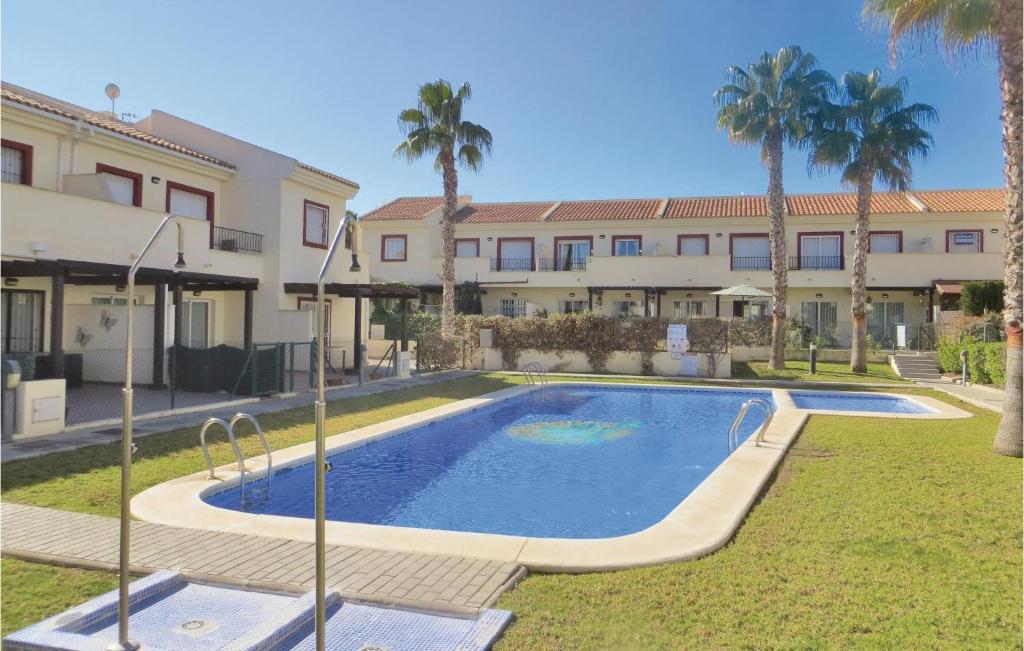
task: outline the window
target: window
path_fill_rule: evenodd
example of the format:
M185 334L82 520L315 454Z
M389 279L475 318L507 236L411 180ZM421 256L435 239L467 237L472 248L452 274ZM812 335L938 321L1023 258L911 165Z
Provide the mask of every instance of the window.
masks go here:
M735 300L732 302L734 318L749 319L756 319L767 318L770 313L768 299L750 299L748 300Z
M612 236L612 252L613 256L640 256L642 253L642 240L641 236Z
M829 269L843 269L843 257L842 253L843 237L841 231L831 233L800 233L798 241L798 269L824 270Z
M32 146L2 138L2 155L0 159L0 180L4 182L28 185L32 185L32 156L33 150Z
M407 235L381 235L381 261L407 261Z
M45 297L44 291L16 290L9 291L5 289L2 294L2 313L3 351L7 353L43 352Z
M593 242L592 237L554 237L556 258L554 269L564 271L582 270L586 268L587 258L591 255Z
M123 205L130 205L138 207L142 206L142 184L143 178L141 174L103 164L97 162L96 169L97 174L103 182L109 192L112 201ZM204 208L203 218L205 220L205 205Z
M624 300L615 300L613 303L613 316L617 318L623 318L635 316L642 316L643 311L639 301L628 299Z
M681 256L703 256L708 255L709 243L709 235L679 235L677 241L677 254Z
M127 305L127 298L123 296L107 295L93 295L91 298L91 305ZM136 296L133 299L133 304L138 305L143 303L142 297Z
M768 235L755 234L730 235L731 270L767 270L771 268L769 241Z
M699 300L691 300L679 300L673 301L673 318L678 319L682 319L699 318L705 316L705 301Z
M513 298L511 299L502 299L500 306L500 313L504 316L513 318L526 316L527 307L527 303L526 299L518 298Z
M480 243L478 238L468 238L464 239L455 239L455 257L479 257L479 249Z
M895 338L895 326L899 323L905 323L904 316L904 302L873 302L869 304L867 329L869 334L880 344L889 347Z
M169 181L167 181L167 193L165 210L172 214L189 218L208 221L210 229L209 241L212 249L214 242L214 193L204 190Z
M318 248L327 248L327 241L329 226L329 206L306 200L304 204L303 229L303 245Z
M902 231L874 231L869 234L869 253L876 254L893 254L902 253Z
M835 343L836 330L838 313L837 302L833 301L803 301L801 305L801 325L810 330L811 337L819 337L831 344Z
M946 252L951 253L980 253L983 249L983 235L981 230L951 230L946 232Z
M183 330L181 340L183 345L189 348L206 348L209 344L208 335L209 331L210 301L203 300L185 299L182 305L182 318Z
M534 243L533 238L498 238L497 248L498 256L496 271L534 271Z
M565 314L576 313L582 313L589 310L589 300L569 299L560 301L560 311Z
M325 299L324 322L324 333L325 351L329 357L331 342L331 336L332 308L330 299ZM317 298L299 297L297 302L299 310L316 312ZM310 333L311 339L315 338L316 334L315 330ZM315 324L315 317L312 322Z

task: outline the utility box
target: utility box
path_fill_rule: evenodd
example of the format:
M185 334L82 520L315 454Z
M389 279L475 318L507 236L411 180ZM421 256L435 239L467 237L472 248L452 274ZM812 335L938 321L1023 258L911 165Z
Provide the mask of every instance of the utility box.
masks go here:
M21 382L16 388L16 432L23 437L29 437L57 433L65 428L65 410L66 384L64 379L50 379Z
M408 378L410 375L411 356L409 351L396 351L397 359L397 369L396 376L399 378Z

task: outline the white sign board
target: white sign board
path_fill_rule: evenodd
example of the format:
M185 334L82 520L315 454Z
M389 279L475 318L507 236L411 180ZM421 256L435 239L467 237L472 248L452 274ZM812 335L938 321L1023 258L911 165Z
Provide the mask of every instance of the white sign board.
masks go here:
M688 353L683 355L682 354L681 369L681 374L684 376L697 376L699 373L699 355L692 353Z
M898 349L907 349L907 323L898 323L896 326L896 341Z
M680 359L683 354L688 350L687 326L684 324L669 324L667 330L667 348L673 359Z

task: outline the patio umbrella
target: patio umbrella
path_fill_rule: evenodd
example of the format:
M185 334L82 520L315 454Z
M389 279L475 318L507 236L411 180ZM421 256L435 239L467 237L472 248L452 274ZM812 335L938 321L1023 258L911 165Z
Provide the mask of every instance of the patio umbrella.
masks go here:
M709 293L712 295L736 297L771 297L770 293L754 287L746 285L737 285Z

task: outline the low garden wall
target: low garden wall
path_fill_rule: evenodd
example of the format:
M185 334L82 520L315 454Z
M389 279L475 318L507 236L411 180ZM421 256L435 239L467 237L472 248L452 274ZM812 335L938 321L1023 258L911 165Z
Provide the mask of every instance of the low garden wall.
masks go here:
M614 351L609 355L602 373L631 375L682 376L681 361L673 358L669 352L655 352L651 357L652 366L651 373L645 373L641 353L632 351ZM523 349L519 351L518 363L519 367L536 362L549 373L591 373L595 372L586 354L580 351L547 352L534 349ZM708 355L697 354L698 364L698 377L731 378L731 357L727 354L716 355L714 369ZM482 370L501 370L505 368L500 350L493 348L481 348L479 355L474 361L474 366Z
M771 348L767 346L759 347L742 347L734 346L729 350L735 362L769 361ZM851 349L817 348L817 361L830 362L850 362L851 356ZM868 362L887 363L891 351L872 351L868 350ZM805 361L809 359L809 352L805 350L786 350L786 360L800 360Z

